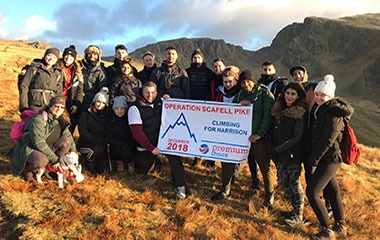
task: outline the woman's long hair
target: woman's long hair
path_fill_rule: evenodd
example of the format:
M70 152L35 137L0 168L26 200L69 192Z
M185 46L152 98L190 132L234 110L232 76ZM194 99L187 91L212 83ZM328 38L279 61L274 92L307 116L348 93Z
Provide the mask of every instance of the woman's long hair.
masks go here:
M296 91L298 95L299 98L293 103L293 106L301 106L306 110L307 110L306 93L302 85L303 84L295 83L297 82L292 82L290 83L289 83L285 86L283 91L282 94L279 95L278 98L281 104L281 109L283 109L287 107L287 104L285 98L285 93L287 89L292 89Z

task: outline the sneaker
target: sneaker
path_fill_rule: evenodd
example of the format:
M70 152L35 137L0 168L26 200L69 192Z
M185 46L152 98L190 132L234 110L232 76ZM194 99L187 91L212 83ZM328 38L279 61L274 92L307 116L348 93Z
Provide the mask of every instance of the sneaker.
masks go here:
M223 200L229 196L230 195L225 192L225 191L221 191L211 197L211 200L214 201L218 201Z
M337 221L333 227L333 230L335 234L335 236L340 238L343 237L341 238L347 237L347 227L344 226L344 222L342 221L338 221L338 223Z
M176 187L175 190L175 191L177 198L182 199L184 199L186 197L185 186L178 186L180 187Z
M316 240L334 240L336 239L334 233L335 232L331 229L326 227L321 227L320 231L315 235L311 237L311 239Z
M284 219L284 222L291 227L295 227L303 224L304 222L303 216L301 215L294 215Z

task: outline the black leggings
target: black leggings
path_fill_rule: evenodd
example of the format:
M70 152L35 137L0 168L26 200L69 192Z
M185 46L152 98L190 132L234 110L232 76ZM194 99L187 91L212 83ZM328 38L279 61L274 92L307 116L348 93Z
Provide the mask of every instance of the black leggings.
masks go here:
M314 173L315 174L310 175L306 190L306 192L309 202L319 221L322 226L326 227L332 224L328 215L328 212L320 196L323 191L325 197L327 197L330 201L334 216L335 222L342 221L344 220L344 216L343 207L339 186L336 177L336 172L340 166L340 163L336 162L332 162L326 165L318 165Z

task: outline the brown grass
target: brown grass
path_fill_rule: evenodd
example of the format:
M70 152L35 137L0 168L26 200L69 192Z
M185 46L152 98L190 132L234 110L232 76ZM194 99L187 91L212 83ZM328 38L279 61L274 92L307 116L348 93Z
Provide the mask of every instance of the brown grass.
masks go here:
M250 180L248 167L244 165L242 172L232 190L232 195L229 200L221 203L215 203L210 200L211 196L217 192L220 186L220 165L215 169L209 169L199 165L196 169L190 167L191 160L184 159L188 187L192 194L183 200L175 199L170 178L170 170L167 165L149 176L129 175L120 173L100 175L95 177L87 174L84 182L80 184L66 185L64 190L60 190L55 181L47 181L43 186L24 182L11 168L6 155L12 144L9 135L9 130L13 122L18 120L16 76L21 67L35 57L40 57L44 50L23 46L12 46L0 42L0 215L0 239L162 239L166 240L183 239L307 239L310 234L316 233L318 225L316 217L307 202L305 210L306 223L295 230L283 225L279 210L289 209L290 205L282 200L283 196L279 188L276 195L275 211L271 213L262 209L263 193L252 193L249 189ZM343 165L337 174L341 188L349 234L348 239L378 239L380 235L380 184L378 180L380 169L380 149L361 146L363 150L361 161L354 166Z

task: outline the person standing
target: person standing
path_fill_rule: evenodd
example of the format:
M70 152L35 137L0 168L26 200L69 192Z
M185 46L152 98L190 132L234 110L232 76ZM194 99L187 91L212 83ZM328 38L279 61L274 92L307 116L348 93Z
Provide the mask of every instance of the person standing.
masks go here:
M238 84L239 78L238 74L239 70L236 66L230 66L224 71L223 76L223 86L219 86L217 89L216 101L220 102L224 102L231 103L240 90L240 84ZM222 162L222 184L221 191L212 196L211 200L215 201L224 199L230 195L231 187L235 180L235 178L241 167L241 164L236 164L232 163Z
M257 81L261 84L264 84L271 91L275 98L276 99L278 95L282 93L285 86L288 82L287 81L287 77L279 77L276 72L276 68L274 63L269 60L264 62L263 61L261 68L261 78Z
M157 68L157 66L155 62L155 56L152 52L148 51L143 54L142 58L144 65L143 69L137 73L136 77L140 80L142 84L144 84L149 81L151 75L153 71L153 70Z
M304 154L303 136L307 115L307 111L306 94L302 86L298 83L293 82L286 85L284 89L284 93L279 96L271 110L272 115L275 119L274 129L272 137L273 149L272 159L276 164L278 175L278 180L284 191L286 200L292 205L293 209L285 214L285 223L292 227L298 226L303 223L304 194L300 179Z
M102 51L98 46L94 45L89 45L84 52L85 55L83 59L79 61L81 68L83 76L84 83L83 84L84 98L82 104L81 111L85 111L91 106L93 98L94 98L95 94L99 92L101 88L107 86L107 81L103 63L101 63L101 59Z
M122 44L119 44L115 46L115 54L114 63L105 69L106 74L107 78L107 83L105 86L109 88L112 86L113 82L118 74L120 73L121 61L127 60L127 61L131 62L132 60L131 56L129 56L128 50L126 46ZM137 76L137 69L131 64L132 71L133 75Z
M164 97L164 99L171 98L190 99L191 95L190 84L188 76L186 71L180 67L177 63L178 55L177 49L173 46L169 46L165 51L165 59L160 67L154 70L149 80L157 84L159 98Z
M56 48L50 48L45 51L43 58L34 60L27 69L19 84L19 111L22 112L27 109L32 110L37 112L47 107L51 99L56 96L61 96L63 93L63 78L61 69L58 65L57 62L59 58L59 50Z
M252 115L253 119L252 124L252 133L249 138L251 146L248 158L248 162L251 174L253 177L253 181L257 173L254 164L258 164L264 180L265 198L263 205L269 210L273 209L274 195L274 184L275 172L271 164L271 158L267 144L266 139L265 139L273 125L274 120L271 114L271 109L274 103L274 95L269 91L265 85L260 84L256 84L251 72L245 69L239 76L239 80L241 83L241 89L232 102L244 105L253 104L253 111Z
M335 92L336 86L333 75L327 74L323 81L319 82L314 91L316 104L318 105L314 113L315 119L312 129L312 140L311 153L308 159L309 165L311 168L311 176L307 182L306 193L310 204L320 223L320 231L315 235L311 239L335 239L335 235L338 237L346 237L347 231L344 220L344 211L339 186L336 177L336 173L342 162L340 146L342 139L342 134L345 124L351 117L353 113L353 107L343 100L335 97ZM322 192L330 200L335 222L334 227L329 217L328 212L320 196Z
M190 84L190 95L191 95L190 99L195 100L211 100L211 82L213 73L211 69L209 69L204 61L204 56L200 49L195 49L191 56L191 62L190 67L186 69L189 78Z
M223 59L221 58L215 58L213 62L213 77L211 81L210 87L211 93L211 100L215 100L217 93L217 89L219 86L223 86L223 77L222 75L226 67L226 65Z
M306 93L306 99L308 106L308 110L312 109L311 108L314 104L314 90L317 84L317 83L309 81L309 78L308 73L305 67L301 65L296 65L292 67L291 67L289 71L291 76L292 76L293 81L298 83L302 85Z
M63 95L66 96L66 108L69 112L71 121L70 132L73 133L77 125L79 119L79 115L80 109L83 99L84 92L83 91L83 77L79 62L76 60L77 54L74 44L64 49L62 58L59 62L59 66L61 67L64 79L63 84Z
M204 61L204 56L200 49L195 49L191 55L191 62L190 67L186 69L186 71L189 77L190 87L190 95L191 95L190 99L195 100L211 100L211 84L212 76L213 72L209 69ZM214 167L216 162L207 160L203 163L208 167ZM194 166L202 159L195 157L192 166Z

